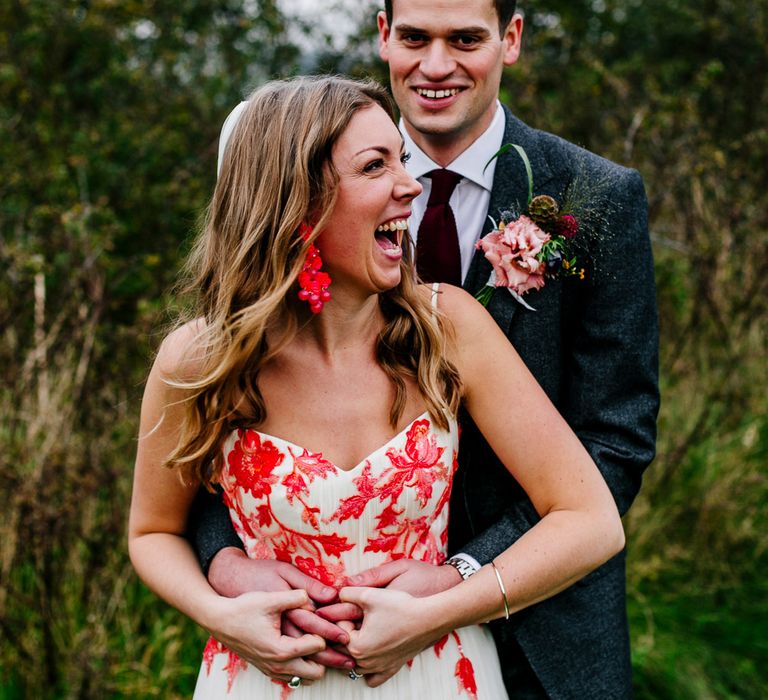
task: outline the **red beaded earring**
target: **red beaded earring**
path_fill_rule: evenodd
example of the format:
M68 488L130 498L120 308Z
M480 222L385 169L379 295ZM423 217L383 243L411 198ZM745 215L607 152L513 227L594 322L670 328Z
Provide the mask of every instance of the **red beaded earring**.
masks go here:
M318 250L314 244L310 244L306 254L304 265L298 277L298 283L301 288L298 294L298 298L309 303L310 310L315 314L320 313L325 303L331 299L331 293L327 290L331 283L331 277L326 273L321 271L322 261ZM313 230L310 225L302 223L299 229L299 233L304 241L308 240Z

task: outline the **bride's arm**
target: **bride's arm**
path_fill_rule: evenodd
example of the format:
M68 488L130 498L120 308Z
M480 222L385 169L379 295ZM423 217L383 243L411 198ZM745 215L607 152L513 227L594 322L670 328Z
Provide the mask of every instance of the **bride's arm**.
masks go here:
M560 592L617 553L624 546L624 535L616 505L604 481L588 453L544 393L489 314L470 296L456 288L444 287L439 306L455 325L456 340L453 358L465 385L464 404L491 447L529 496L542 520L494 561L512 613ZM341 600L358 604L366 612L360 632L353 633L349 648L363 671L387 673L450 630L506 615L501 588L493 567L487 564L468 580L433 596L416 599L404 593L366 588L346 588L341 591Z
M198 487L198 483L183 485L177 472L160 465L178 442L184 394L168 385L164 378L176 374L184 349L191 339L192 329L185 327L171 334L164 342L148 378L143 400L129 524L129 551L132 562L139 576L158 596L207 629L219 640L268 675L285 680L295 675L311 680L322 677L323 667L299 658L323 649L325 645L323 639L312 634L295 639L280 634L280 618L283 610L302 607L310 602L304 590L264 593L251 593L232 599L219 596L208 584L184 535L188 510Z

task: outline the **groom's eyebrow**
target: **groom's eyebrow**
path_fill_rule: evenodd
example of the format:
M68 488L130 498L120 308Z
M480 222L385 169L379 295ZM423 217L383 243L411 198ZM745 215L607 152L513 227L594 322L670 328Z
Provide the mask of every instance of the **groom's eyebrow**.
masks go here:
M394 28L396 32L401 33L426 33L426 30L411 25L405 24L397 24Z
M463 35L482 36L480 37L490 36L488 29L481 25L476 26L458 27L451 28L448 33L452 36ZM420 34L427 35L430 33L425 29L406 24L398 24L393 28L398 35L409 34Z

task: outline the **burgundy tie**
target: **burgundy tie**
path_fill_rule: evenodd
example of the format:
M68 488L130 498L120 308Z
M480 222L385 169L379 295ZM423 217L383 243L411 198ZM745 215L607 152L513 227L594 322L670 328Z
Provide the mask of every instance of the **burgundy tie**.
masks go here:
M432 170L428 175L432 181L431 191L426 209L418 231L416 258L418 273L423 282L446 282L457 286L461 286L461 261L456 222L448 200L462 176L446 169Z

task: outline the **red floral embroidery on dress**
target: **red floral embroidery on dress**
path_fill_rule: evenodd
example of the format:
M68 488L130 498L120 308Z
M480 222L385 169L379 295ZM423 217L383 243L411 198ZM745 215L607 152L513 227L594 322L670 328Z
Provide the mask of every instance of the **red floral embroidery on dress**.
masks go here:
M271 492L271 486L277 482L278 476L271 474L277 466L282 463L284 456L271 441L266 440L262 443L259 434L254 431L245 431L241 429L238 433L239 438L228 458L228 463L232 474L236 479L241 488L252 493L257 499Z
M445 448L436 446L436 437L430 430L429 419L415 421L406 434L406 444L404 450L389 449L386 454L394 468L384 472L382 478L388 478L388 482L383 486L380 498L383 502L389 496L394 501L399 497L405 485L414 486L421 506L425 507L432 494L432 486L436 479L447 480L446 468L439 461Z
M283 462L285 455L269 440L262 441L256 431L238 430L238 439L228 458L229 474L223 476L227 505L236 512L242 530L249 538L267 546L265 558L273 558L292 563L306 571L324 572L321 580L332 586L336 582L331 576L344 575L343 568L320 564L325 555L338 558L345 551L352 549L355 545L336 533L321 533L317 516L319 509L308 504L305 498L309 493L304 477L311 483L317 477L326 479L328 475L336 472L336 468L319 454L313 454L305 450L298 456L288 447L294 468L280 480L273 470ZM272 486L279 481L285 487L287 501L292 504L297 500L302 504L302 519L314 532L299 531L282 522L274 512L271 501ZM244 506L243 491L247 491L262 502L253 509Z
M346 578L346 571L343 564L331 564L333 563L320 564L308 557L296 557L294 563L297 568L307 575L319 580L324 584L330 586L337 586L339 582Z
M247 663L228 649L220 642L213 637L210 637L203 652L203 659L206 666L206 673L210 676L214 656L221 653L227 654L228 658L224 669L227 674L227 691L230 691L235 677L240 670L246 668Z
M376 497L376 486L377 480L371 477L371 465L369 461L366 461L361 476L354 478L353 482L357 488L358 493L350 497L341 500L339 507L327 521L329 523L335 520L339 523L341 523L348 519L358 519L362 514L369 502Z
M281 687L281 691L280 700L287 700L290 695L293 691L293 689L289 687L285 681L281 681L273 679L271 679L271 682Z
M446 645L449 639L450 634L446 634L434 644L433 648L436 655L439 658L442 651Z
M265 435L253 430L238 430L222 478L225 501L233 516L233 523L246 544L249 556L288 562L327 585L338 586L346 583L347 575L342 555L358 546L364 551L382 555L384 561L411 557L435 564L444 563L447 538L447 522L444 515L450 496L451 479L458 459L454 449L449 464L428 419L417 419L408 427L403 448L391 447L377 457L377 474L371 462L378 450L362 464L362 468L350 481L346 497L340 498L330 517L321 517L321 501L312 498L311 483L339 475L340 470L319 454L288 443L282 451ZM360 519L368 506L375 508L373 532L366 541L356 542L326 526ZM463 654L458 635L454 635L461 656L454 672L463 692L475 698L476 690L472 665ZM204 658L209 670L215 653L229 653L227 669L230 686L235 673L246 664L213 639L206 648ZM448 639L447 635L434 646L438 658ZM286 684L280 683L285 698L290 691ZM402 432L390 440L402 444ZM275 511L272 498L283 505ZM437 499L432 498L439 483Z
M294 460L294 468L306 475L311 483L315 477L326 479L328 475L337 473L337 468L329 461L323 458L320 453L311 453L304 449L301 455L296 456L289 446L288 450L291 454Z
M477 700L477 687L472 663L466 656L462 655L456 665L455 676L456 676L460 692L464 690L472 700Z
M280 483L286 488L286 495L289 503L293 505L295 499L299 501L303 507L302 520L315 529L320 529L317 517L319 508L309 506L304 498L309 495L306 478L310 484L316 476L326 480L328 474L336 473L336 467L319 454L313 454L304 449L302 455L296 456L289 446L288 451L293 459L293 470L283 478Z
M454 631L450 633L456 641L460 656L455 668L455 676L458 682L459 692L465 691L472 700L477 700L477 686L473 666L469 658L465 657L458 633Z
M459 659L455 667L454 674L457 679L459 687L459 692L466 692L472 700L477 700L477 686L473 666L469 658L465 656L458 632L453 631L437 641L433 647L435 654L439 658L448 641L452 636L455 641L459 652Z
M353 480L359 493L342 500L339 507L327 522L336 521L340 523L349 518L359 518L371 500L377 499L382 503L389 499L390 503L377 517L376 529L380 534L376 537L369 537L364 552L388 552L391 559L413 557L417 547L431 541L431 527L449 500L450 487L444 489L436 508L427 516L416 518L402 517L404 512L395 508L405 486L414 487L420 507L425 508L432 495L432 488L435 481L449 482L451 475L445 465L440 461L445 449L437 445L435 435L431 432L429 419L421 419L413 422L406 434L406 445L402 450L391 448L386 452L386 456L392 466L384 471L377 479L371 478L371 464L366 462L361 476ZM435 550L434 555L438 558L443 555ZM447 529L440 536L447 539Z

